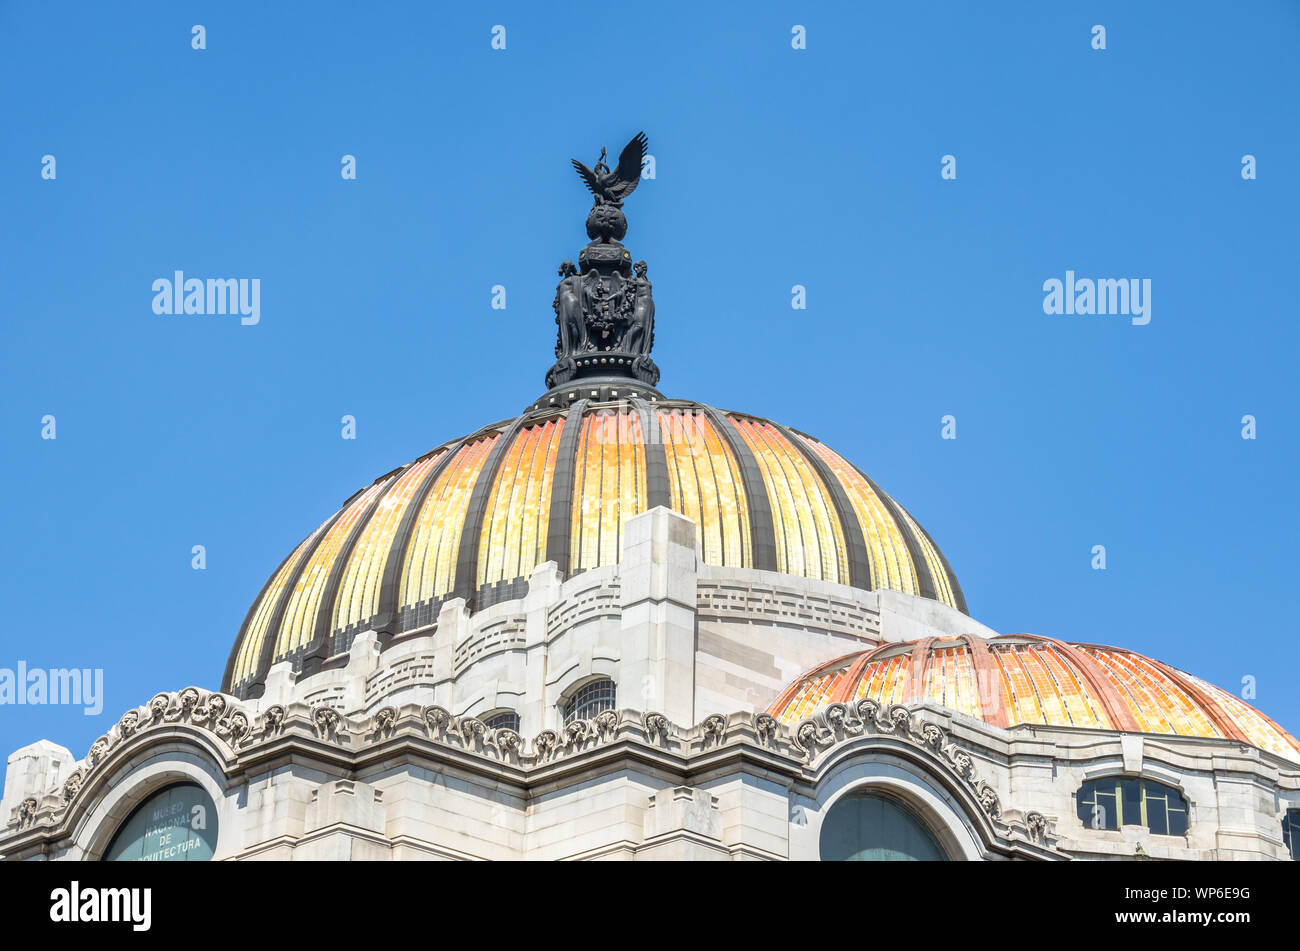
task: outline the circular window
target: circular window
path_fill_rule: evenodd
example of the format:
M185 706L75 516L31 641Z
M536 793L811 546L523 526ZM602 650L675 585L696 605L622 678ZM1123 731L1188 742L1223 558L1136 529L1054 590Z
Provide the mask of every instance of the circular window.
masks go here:
M834 805L823 822L820 837L820 856L823 861L940 861L948 858L931 831L910 809L894 800L864 792L847 795Z
M217 814L212 799L202 787L192 783L183 783L168 787L152 795L133 811L116 833L104 855L104 861L209 861L214 854L217 840Z

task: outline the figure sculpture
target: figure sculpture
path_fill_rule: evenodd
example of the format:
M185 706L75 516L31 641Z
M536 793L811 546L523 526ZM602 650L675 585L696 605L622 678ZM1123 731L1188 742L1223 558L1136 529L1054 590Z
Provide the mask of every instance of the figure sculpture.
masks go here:
M547 386L554 389L578 377L630 377L654 387L660 374L652 359L654 306L645 261L638 261L634 267L629 253L620 242L627 232L627 221L622 208L623 200L637 188L648 142L644 133L638 133L623 150L613 171L606 165L604 148L593 170L576 159L570 160L594 198L586 223L589 242L580 252L577 266L567 260L559 266L560 279L553 304L557 327L556 362L547 375Z

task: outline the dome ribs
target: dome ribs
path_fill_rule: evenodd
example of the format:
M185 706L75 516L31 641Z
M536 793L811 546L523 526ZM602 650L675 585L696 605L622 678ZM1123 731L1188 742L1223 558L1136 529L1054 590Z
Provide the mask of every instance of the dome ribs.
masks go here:
M236 660L241 650L245 639L248 635L250 625L260 604L276 578L295 553L291 551L281 562L274 571L267 579L252 603L240 628L229 656L221 686L221 693L234 694L232 680Z
M915 641L911 656L908 685L903 692L900 703L917 703L926 702L926 675L932 659L931 649L936 639L935 637L924 637Z
M417 519L430 491L448 465L467 440L461 439L444 447L444 453L426 474L420 486L409 501L394 535L385 560L376 615L373 619L372 628L387 639L400 633L399 617L400 579L405 560L404 555Z
M970 616L966 600L956 575L941 548L936 544L923 524L911 517L908 513L911 524L927 541L940 562L946 575L946 579L951 591L953 599L952 606L964 614Z
M383 489L375 494L365 512L357 518L348 535L333 559L319 604L311 638L302 649L302 675L308 675L320 668L320 664L330 655L330 650L334 604L347 563L358 539L374 515L383 499L396 483L396 474L392 474Z
M1219 731L1226 737L1249 744L1253 742L1240 728L1236 722L1210 693L1201 689L1179 670L1153 658L1149 658L1150 662L1159 669L1196 702L1201 706L1206 715Z
M646 400L631 397L630 402L640 418L645 450L646 491L647 509L662 506L671 508L671 491L669 481L666 452L663 441L658 413Z
M906 546L917 577L919 595L928 599L941 601L928 561L916 534L911 527L912 519L892 497L886 493L864 472L859 467L853 466L876 494L893 519ZM964 614L964 601L961 609Z
M241 693L241 698L246 699L259 697L265 689L265 677L270 668L284 613L293 595L302 573L318 547L322 543L337 520L348 510L345 504L323 525L317 530L314 540L301 554L279 596L276 606L268 624L258 657L253 669L253 677Z
M1141 728L1121 696L1094 659L1072 645L1055 639L1035 635L1021 634L1016 636L1041 643L1054 649L1071 663L1087 683L1093 695L1104 709L1114 729L1131 732L1143 732Z
M482 524L488 501L503 459L518 436L526 417L520 416L513 421L493 446L478 475L471 493L460 538L455 569L455 579L450 597L464 597L469 609L474 611L478 598L477 585L478 549L481 542Z
M569 549L572 517L571 502L573 496L576 459L582 420L588 400L580 399L570 405L565 426L560 438L554 470L546 546L544 560L556 562L560 579L568 578L570 554Z
M743 487L747 498L754 569L778 571L775 526L766 484L754 456L742 436L722 412L710 406L699 404L702 410L739 464Z
M839 522L842 526L848 563L847 570L850 586L870 590L872 586L872 577L864 530L843 485L823 459L806 441L784 426L773 422L773 426L799 452L812 468L822 483L824 489L830 496Z
M978 635L968 634L964 636L970 648L970 657L976 673L976 686L980 707L980 717L993 725L1005 728L1011 726L1004 697L1001 689L1004 676L988 642Z

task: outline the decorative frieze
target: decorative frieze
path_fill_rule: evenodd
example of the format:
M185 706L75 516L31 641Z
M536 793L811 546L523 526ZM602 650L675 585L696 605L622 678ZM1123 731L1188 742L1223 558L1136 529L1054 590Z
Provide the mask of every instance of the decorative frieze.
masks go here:
M227 771L241 758L254 753L264 744L298 737L347 748L354 733L363 739L348 755L359 754L367 748L421 738L456 751L528 772L622 743L676 759L683 768L691 757L742 746L781 759L806 781L814 781L816 762L836 744L871 736L897 738L923 751L968 787L999 837L1010 843L1016 836L1035 847L1053 849L1051 822L1039 812L1005 816L996 790L978 776L971 752L953 742L942 725L918 718L908 706L883 706L869 699L850 704L829 704L790 730L766 713L710 714L693 727L681 728L660 712L605 711L588 720L573 720L561 728L543 730L530 740L511 729L492 729L476 716L457 717L441 705L383 705L363 720L346 717L329 705L272 705L256 719L224 695L187 688L179 692L158 694L144 707L127 711L109 732L95 741L84 759L54 794L28 797L15 810L16 831L59 826L95 774L121 745L144 741L149 733L184 724L209 730L230 752Z
M951 741L948 731L939 724L919 719L908 706L897 704L886 706L868 697L852 704L832 703L818 709L813 715L797 724L794 729L794 743L810 764L838 743L869 735L887 736L904 740L924 750L958 777L970 790L983 811L999 832L1005 835L1015 832L1030 842L1048 846L1050 839L1049 822L1041 813L1029 812L1022 823L1003 815L1003 807L996 790L978 775L973 757L968 750Z

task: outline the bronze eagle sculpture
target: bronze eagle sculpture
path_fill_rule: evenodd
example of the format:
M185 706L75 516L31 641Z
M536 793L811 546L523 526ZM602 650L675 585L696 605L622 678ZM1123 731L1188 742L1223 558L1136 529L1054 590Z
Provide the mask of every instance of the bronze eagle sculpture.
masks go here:
M620 154L617 166L612 172L604 162L606 153L603 147L594 171L576 159L571 159L572 164L594 197L596 205L607 203L620 207L623 200L635 190L640 180L642 164L649 143L644 132L639 132L625 147Z

